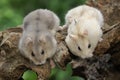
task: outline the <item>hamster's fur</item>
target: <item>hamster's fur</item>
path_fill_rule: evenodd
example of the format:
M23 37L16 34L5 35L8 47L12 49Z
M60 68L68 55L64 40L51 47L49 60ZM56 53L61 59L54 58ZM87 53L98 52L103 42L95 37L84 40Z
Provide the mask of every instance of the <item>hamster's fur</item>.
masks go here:
M54 36L59 26L59 19L56 14L49 10L45 9L39 9L31 12L24 18L23 23L23 32L19 42L19 49L22 55L31 60L34 64L39 65L44 64L48 58L50 58L55 54L56 50L57 44L56 40Z
M93 55L94 50L97 45L98 41L101 40L102 34L103 34L102 31L101 27L102 27L104 23L102 22L104 22L102 13L97 9L86 5L83 5L79 6L68 11L68 13L67 13L65 18L66 24L64 25L68 27L68 35L66 37L65 41L68 47L73 54L82 58L86 58L94 56Z

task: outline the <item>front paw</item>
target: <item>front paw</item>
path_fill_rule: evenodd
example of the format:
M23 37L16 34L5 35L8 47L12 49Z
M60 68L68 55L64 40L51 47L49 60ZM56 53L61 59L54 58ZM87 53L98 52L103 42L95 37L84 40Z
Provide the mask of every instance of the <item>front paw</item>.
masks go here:
M103 38L101 38L100 37L99 42L102 42L103 40Z

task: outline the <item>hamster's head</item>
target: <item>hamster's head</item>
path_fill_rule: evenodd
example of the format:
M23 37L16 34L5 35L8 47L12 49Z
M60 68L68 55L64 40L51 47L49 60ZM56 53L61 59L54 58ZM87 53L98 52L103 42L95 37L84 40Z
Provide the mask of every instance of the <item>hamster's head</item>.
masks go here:
M67 36L65 41L66 41L67 44L69 48L72 53L73 54L82 58L88 58L93 56L93 54L92 54L94 50L92 46L93 46L90 42L88 38L81 36L81 37L74 35L71 34Z
M46 35L42 36L40 36L40 37L34 40L32 38L28 37L26 38L25 47L23 49L25 50L22 50L22 51L25 56L26 57L32 61L35 65L40 65L45 64L46 60L50 58L55 54L56 50L56 41L51 38L50 36Z
M79 25L73 25L73 22L71 26L72 27L77 27L75 30L75 28L70 31L70 33L68 30L68 34L65 40L65 42L66 42L68 47L72 53L73 54L82 58L88 58L93 56L93 52L95 47L94 44L93 45L89 38L88 35L89 37L88 32L86 29L79 29Z

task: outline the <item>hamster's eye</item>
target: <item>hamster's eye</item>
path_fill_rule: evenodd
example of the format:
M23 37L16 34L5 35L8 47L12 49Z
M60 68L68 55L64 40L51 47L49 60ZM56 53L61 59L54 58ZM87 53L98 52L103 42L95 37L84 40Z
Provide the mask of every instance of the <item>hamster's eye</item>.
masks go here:
M35 56L33 52L30 54L33 56Z
M88 47L89 49L91 46L91 44L89 44Z
M41 54L43 55L44 54L44 50L42 50Z
M78 45L78 50L82 51L81 50L81 49Z

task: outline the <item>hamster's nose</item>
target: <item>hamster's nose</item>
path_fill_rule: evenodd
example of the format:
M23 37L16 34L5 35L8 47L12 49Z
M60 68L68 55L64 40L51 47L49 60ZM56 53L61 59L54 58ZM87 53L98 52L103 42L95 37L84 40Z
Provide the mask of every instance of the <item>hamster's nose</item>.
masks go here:
M42 61L41 60L40 65L42 65L46 63L46 60Z
M41 61L37 62L39 61L35 62L34 61L35 65L41 65L45 64L46 61L43 61L39 62Z

